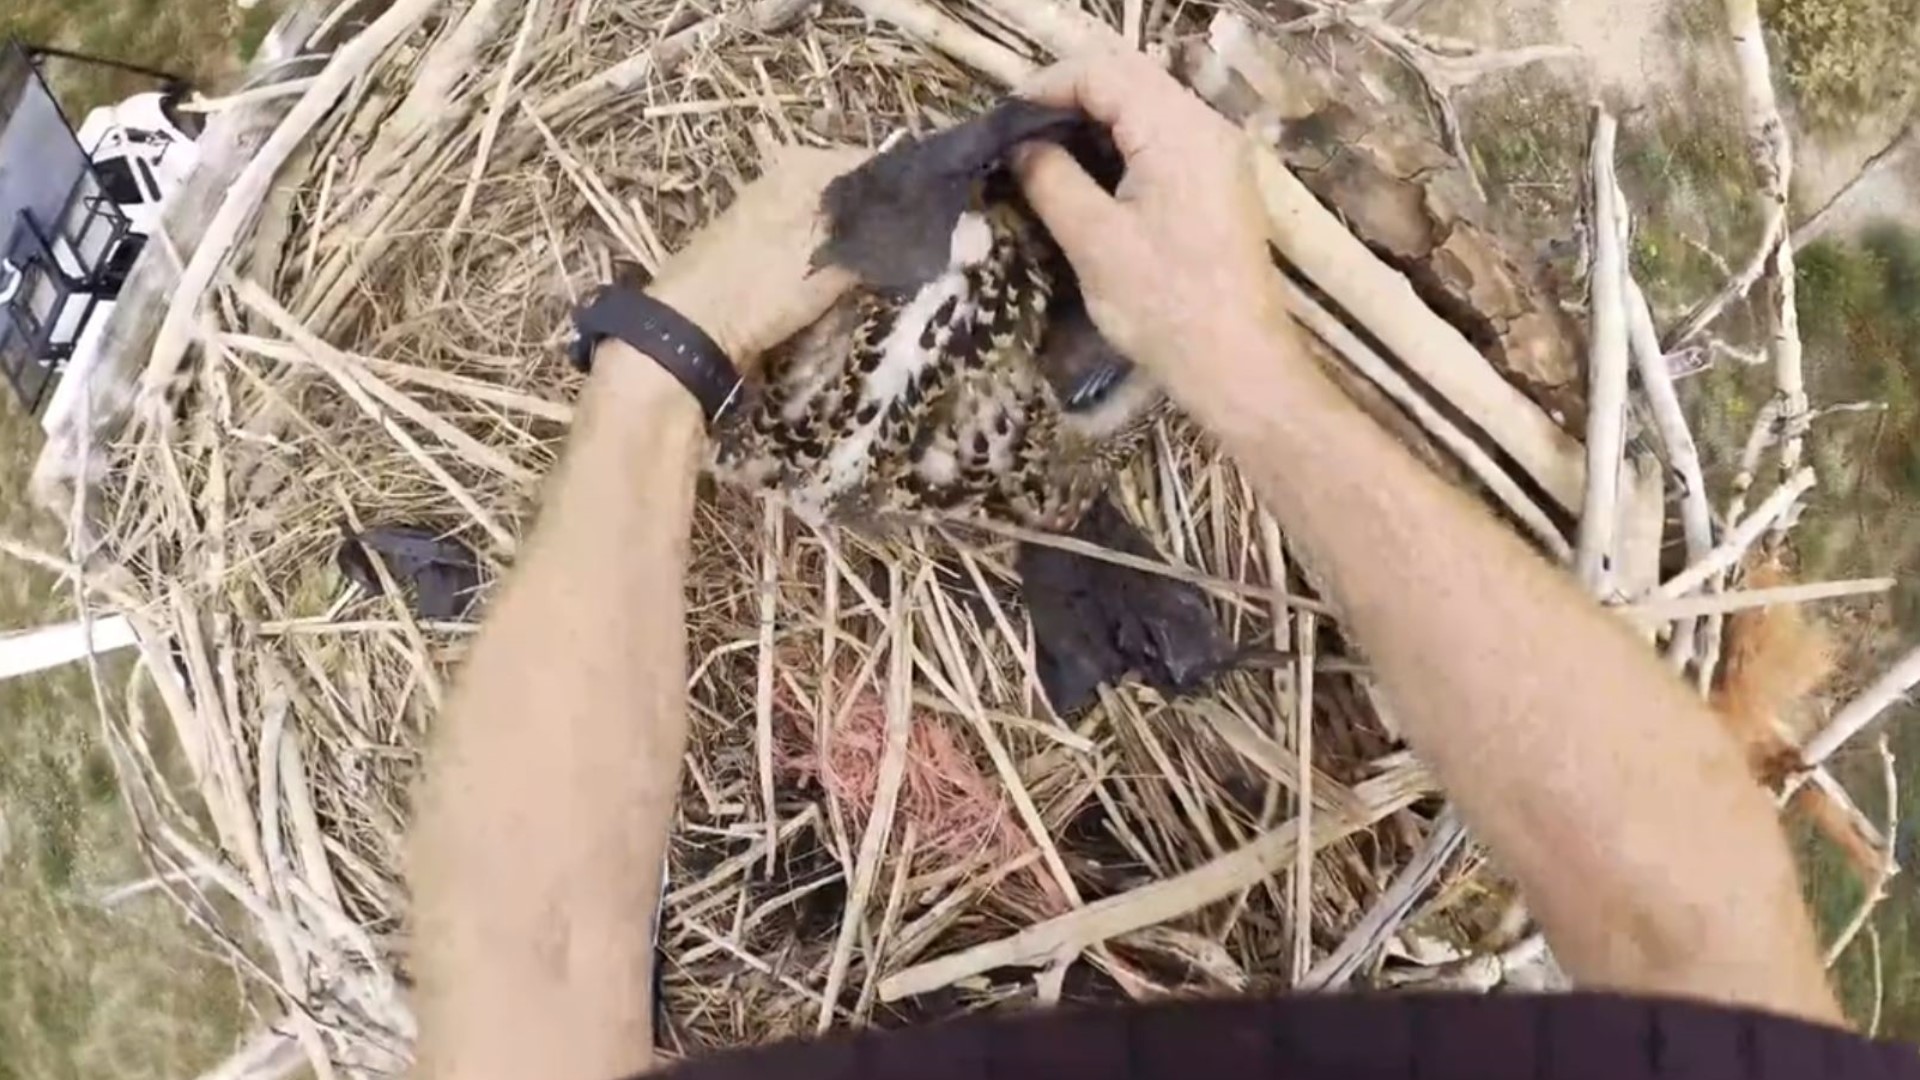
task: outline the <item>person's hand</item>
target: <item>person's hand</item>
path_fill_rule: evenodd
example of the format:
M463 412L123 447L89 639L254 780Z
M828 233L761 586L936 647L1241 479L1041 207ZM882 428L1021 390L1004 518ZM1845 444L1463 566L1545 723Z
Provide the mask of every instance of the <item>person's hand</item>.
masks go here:
M863 150L821 150L793 148L771 162L761 178L744 188L731 208L697 234L687 247L664 265L649 291L701 328L723 348L743 372L750 371L761 354L788 339L821 317L854 284L851 277L837 268L811 269L810 259L824 237L818 214L822 194L830 181L859 165L869 154Z
M1043 71L1023 94L1048 105L1079 108L1110 128L1128 169L1117 194L1109 196L1059 147L1044 144L1022 148L1017 168L1028 199L1078 273L1094 321L1115 347L1173 385L1178 368L1223 359L1236 324L1275 319L1278 299L1248 138L1145 56L1131 51L1088 54Z

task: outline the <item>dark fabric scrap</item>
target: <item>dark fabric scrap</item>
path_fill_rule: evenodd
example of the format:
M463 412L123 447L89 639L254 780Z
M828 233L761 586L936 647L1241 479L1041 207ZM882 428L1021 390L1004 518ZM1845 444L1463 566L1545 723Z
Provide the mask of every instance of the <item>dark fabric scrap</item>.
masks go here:
M464 620L472 611L482 580L477 558L469 547L432 529L411 525L376 526L356 535L343 525L344 538L335 560L343 575L373 595L381 595L384 590L369 553L378 554L395 580L409 589L414 611L422 618L438 621Z
M1039 545L1022 544L1017 564L1035 634L1038 673L1049 700L1060 714L1073 713L1095 700L1098 686L1135 674L1165 694L1176 695L1198 691L1210 676L1232 663L1237 653L1218 626L1202 590L1190 584ZM1082 520L1073 536L1112 550L1148 557L1157 555L1148 539L1107 499L1101 499Z
M975 187L1004 172L1013 149L1022 143L1037 140L1060 143L1093 159L1100 156L1096 150L1075 150L1105 142L1107 162L1118 160L1108 137L1082 113L1014 99L980 117L925 138L909 137L828 186L821 204L829 238L814 255L814 266L836 265L854 272L869 289L906 293L927 284L948 268L954 228L974 197Z

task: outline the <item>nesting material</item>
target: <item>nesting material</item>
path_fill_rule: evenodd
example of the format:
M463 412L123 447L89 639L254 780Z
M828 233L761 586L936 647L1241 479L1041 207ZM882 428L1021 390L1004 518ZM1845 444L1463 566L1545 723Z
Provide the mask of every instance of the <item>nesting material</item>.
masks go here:
M1007 2L861 1L883 24L834 2L793 22L794 4L671 0L403 0L347 58L356 68L319 77L284 130L294 143L254 231L284 244L234 244L157 356L168 365L183 333L190 361L107 453L110 478L76 558L91 558L95 600L127 609L148 646L109 733L160 882L233 948L237 965L286 1004L289 1030L319 1075L392 1073L411 1060L406 854L411 790L475 624L420 615L404 582L356 586L334 564L342 536L396 523L426 528L474 553L484 610L533 522L539 481L558 461L580 384L562 357L569 309L620 267L651 273L728 203L776 143L877 145L897 129L925 133L986 111L1000 90L894 26L900 22L1005 81L1039 58ZM1382 723L1377 690L1234 465L1188 423L1170 416L1111 494L1154 552L1092 555L1198 586L1233 648L1265 662L1221 674L1203 697L1175 702L1140 684L1105 688L1083 713L1058 717L1042 698L1028 618L1015 601L1015 540L1080 550L1073 541L928 517L875 533L817 531L734 491L713 491L697 506L689 587L691 732L661 933L664 1051L673 1056L864 1022L888 1024L1033 1003L1284 987L1337 947L1378 901L1410 908L1394 875L1435 843L1435 783ZM1578 505L1578 445L1470 351L1472 383L1441 386L1439 399L1495 402L1480 422L1561 506ZM1461 902L1500 891L1469 858L1437 871L1439 896L1417 915L1471 940L1490 923ZM1206 33L1199 13L1127 5L1129 27L1151 40ZM1034 3L1034 38L1110 31L1090 16ZM1330 256L1307 273L1337 300L1350 293ZM1272 158L1274 207L1300 211ZM1343 973L1378 968L1344 949ZM1429 334L1379 335L1423 348Z

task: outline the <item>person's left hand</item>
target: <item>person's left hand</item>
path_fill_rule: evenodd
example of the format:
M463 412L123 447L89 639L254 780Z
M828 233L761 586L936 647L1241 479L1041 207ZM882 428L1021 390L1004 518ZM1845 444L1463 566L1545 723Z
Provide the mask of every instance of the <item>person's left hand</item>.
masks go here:
M721 346L744 374L754 369L760 355L817 321L854 283L852 276L837 268L812 269L810 260L824 238L819 216L820 198L830 181L859 165L870 154L866 150L789 148L771 162L761 178L745 187L731 208L696 234L688 246L664 265L649 291L699 326Z

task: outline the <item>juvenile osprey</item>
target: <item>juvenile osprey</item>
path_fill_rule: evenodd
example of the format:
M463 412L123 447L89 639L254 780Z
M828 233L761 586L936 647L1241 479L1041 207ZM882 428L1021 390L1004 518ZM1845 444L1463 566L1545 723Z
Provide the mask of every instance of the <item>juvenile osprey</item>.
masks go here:
M1085 143L1092 129L1080 115L1016 103L923 141L905 141L834 184L823 203L830 237L815 261L847 267L862 286L807 332L769 358L763 378L718 432L714 469L723 480L784 489L800 513L817 521L921 509L956 510L1051 530L1071 530L1136 451L1164 399L1158 388L1107 345L1090 323L1067 261L1021 198L1004 159L1015 145L1032 137Z

